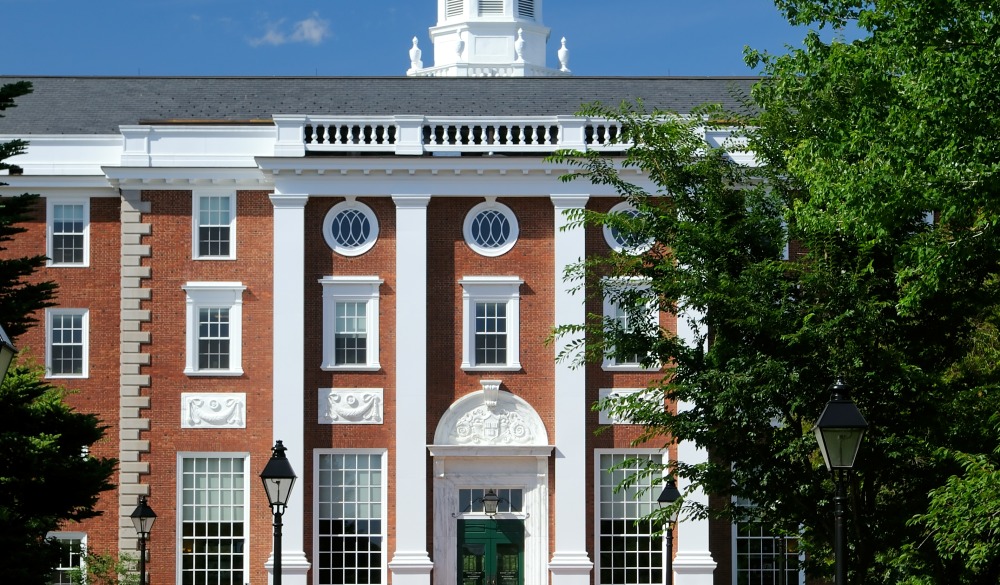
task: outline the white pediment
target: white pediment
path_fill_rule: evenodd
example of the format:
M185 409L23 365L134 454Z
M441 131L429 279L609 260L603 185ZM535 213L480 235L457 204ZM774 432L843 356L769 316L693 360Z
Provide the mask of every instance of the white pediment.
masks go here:
M543 422L531 405L519 397L501 390L496 397L488 396L486 389L468 394L454 402L445 413L438 425L434 437L434 446L491 447L514 447L549 446L548 437Z

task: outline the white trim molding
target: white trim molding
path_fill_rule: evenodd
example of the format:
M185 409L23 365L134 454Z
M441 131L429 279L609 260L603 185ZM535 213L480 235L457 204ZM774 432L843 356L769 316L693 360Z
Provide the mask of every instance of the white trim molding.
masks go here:
M326 276L318 281L323 286L323 347L321 369L328 370L376 371L381 368L379 360L379 289L384 281L376 276ZM336 358L337 304L346 302L364 303L366 312L364 319L366 330L365 359L363 363L350 363L338 364Z
M239 376L243 374L242 363L242 296L246 288L241 282L187 282L182 288L186 293L186 357L184 373L190 376ZM200 368L198 363L199 347L199 317L200 309L228 309L229 343L229 367L213 369Z
M235 189L211 189L197 188L192 191L192 259L199 260L236 260L237 236L237 194ZM228 228L228 253L222 254L202 254L200 247L200 229L202 225L202 216L201 203L202 199L228 197L228 206L225 210L228 214L228 220L225 224L208 222L211 227L219 228L223 227ZM211 214L214 210L207 210Z
M518 371L522 368L519 359L519 290L524 281L517 276L472 276L463 278L458 282L463 288L462 303L463 307L462 352L461 368L465 370L506 371ZM504 303L506 308L506 361L501 364L478 364L475 358L476 304L485 302Z
M84 268L90 266L90 199L88 195L72 197L46 197L46 251L48 267L57 267ZM81 257L79 261L67 261L56 258L56 246L54 240L56 236L78 236L82 237L81 248ZM74 212L74 218L63 217L59 223L62 228L57 233L56 208L77 207L81 208L79 215ZM70 231L66 231L66 224L74 225L79 224L79 232L75 228Z
M45 310L45 369L47 378L89 378L89 309L52 307ZM81 371L73 373L53 373L53 348L57 340L54 331L54 317L80 317L80 323L79 327L80 339L75 339L75 332L77 328L74 324L69 331L70 339L65 339L67 332L65 327L60 327L59 346L81 346Z

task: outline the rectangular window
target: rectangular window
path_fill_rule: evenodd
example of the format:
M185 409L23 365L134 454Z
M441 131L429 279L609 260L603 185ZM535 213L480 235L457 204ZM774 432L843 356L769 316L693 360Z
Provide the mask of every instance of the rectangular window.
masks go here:
M506 349L507 345L507 318L505 302L482 302L476 304L475 355L476 365L506 365L507 361Z
M761 523L753 522L735 524L735 560L733 580L735 585L795 585L804 582L804 574L801 570L797 538L791 536L774 534Z
M89 265L89 200L62 201L47 199L47 252L49 266L74 266L81 267Z
M48 377L87 377L88 311L81 309L46 309L47 341L46 362Z
M75 582L72 577L74 570L81 569L86 552L86 533L72 532L55 532L47 534L47 537L56 539L62 547L62 553L59 561L49 581L50 585L71 585Z
M459 282L463 289L463 350L461 367L465 370L517 371L521 369L519 358L519 290L524 281L514 276L474 276L462 278Z
M364 584L380 584L384 582L384 555L385 493L384 452L317 452L317 505L316 570L319 585Z
M195 193L193 214L194 258L207 259L235 259L235 193Z
M361 301L336 302L335 361L336 365L361 364L367 364L367 302Z
M225 370L229 368L230 359L230 308L207 308L201 307L199 311L198 360L198 370L217 369Z
M596 527L598 544L597 567L598 583L602 585L653 585L662 583L664 574L664 544L661 536L653 536L659 526L648 520L638 520L655 510L659 484L654 485L651 477L640 478L626 488L617 489L624 479L644 468L642 462L662 457L658 452L598 452L597 472L598 476L597 519Z
M326 370L340 369L373 371L380 369L378 339L379 309L379 288L383 281L376 276L328 276L319 280L323 288L323 361L321 367Z
M246 524L247 476L245 472L246 455L211 455L180 455L179 493L181 522L180 557L181 585L241 585L246 582Z
M188 282L182 287L186 293L186 316L187 322L185 375L233 376L242 375L242 295L246 287L239 282Z
M631 278L608 278L601 283L604 288L604 316L607 329L617 334L626 333L649 334L659 326L659 311L654 299L647 298L650 289L647 279ZM634 351L620 351L615 347L608 347L602 366L604 370L647 371L659 370L659 366L655 364L648 367L643 366L642 361L646 356Z

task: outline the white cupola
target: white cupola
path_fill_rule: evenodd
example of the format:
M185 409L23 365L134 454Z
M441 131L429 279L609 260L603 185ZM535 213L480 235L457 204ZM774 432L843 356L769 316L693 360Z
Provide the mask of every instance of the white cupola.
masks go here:
M550 29L544 26L542 20L542 0L438 0L438 23L428 30L433 48L433 65L424 68L418 41L415 37L410 48L410 67L407 76L469 77L499 77L564 76L569 75L567 51L564 38L557 57L562 67L555 69L546 68L546 52Z

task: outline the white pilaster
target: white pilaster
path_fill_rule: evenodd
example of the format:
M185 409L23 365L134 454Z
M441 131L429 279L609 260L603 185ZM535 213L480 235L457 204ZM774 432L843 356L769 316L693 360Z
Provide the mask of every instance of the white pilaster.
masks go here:
M433 564L430 559L426 539L428 510L431 504L426 490L427 466L427 432L426 417L427 375L427 207L431 196L401 194L392 196L396 207L396 356L395 478L396 548L388 565L395 585L429 585Z
M586 374L584 368L575 368L567 360L555 363L555 498L555 549L549 565L552 585L589 585L593 564L586 549L587 521L591 514L587 507L587 476L586 423L587 407L585 395ZM582 261L585 255L585 228L581 225L570 227L565 211L583 208L588 200L586 195L551 196L555 211L555 321L557 325L584 324L586 316L584 291L580 288L573 290L579 283L563 281L566 267ZM556 349L572 342L573 338L561 338Z
M709 548L709 519L685 519L677 525L677 552L673 563L678 585L713 585L713 573L716 565ZM694 329L689 321L694 318L696 328L702 321L701 315L689 309L685 309L677 315L677 335L689 346L704 342L705 336ZM686 464L696 464L708 461L708 452L691 441L679 442L677 448L678 460ZM688 493L689 483L685 478L679 478L678 487L681 492L687 494L684 501L708 506L708 496L700 488ZM678 413L692 409L694 405L681 401L678 405Z
M287 449L286 455L300 479L306 470L306 456L304 442L304 251L305 207L309 196L274 193L270 198L274 209L273 222L273 391L272 395L273 435L274 440L282 440ZM310 565L304 551L305 488L300 484L291 493L283 521L281 561L283 585L306 585ZM273 550L272 556L265 564L269 574L269 582L273 582ZM261 469L267 459L255 463Z

